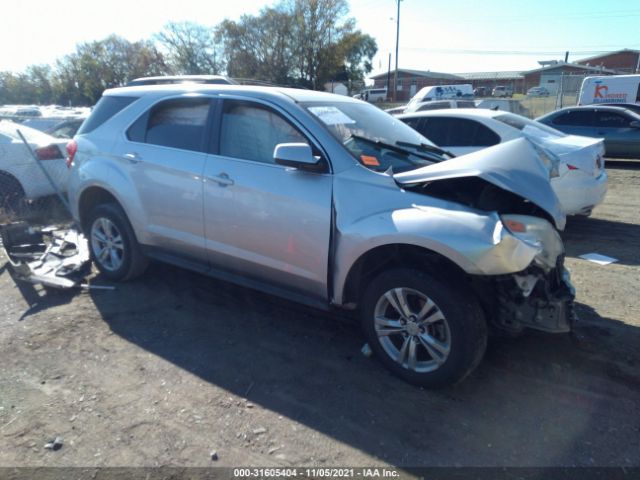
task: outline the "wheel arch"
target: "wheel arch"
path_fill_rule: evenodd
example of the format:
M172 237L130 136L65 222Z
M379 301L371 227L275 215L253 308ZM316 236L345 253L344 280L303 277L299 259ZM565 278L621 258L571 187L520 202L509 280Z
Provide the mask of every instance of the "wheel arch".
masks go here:
M393 268L411 268L428 272L439 275L445 275L449 278L461 282L470 282L470 276L458 265L451 260L439 253L426 248L410 244L385 244L373 248L362 254L352 265L347 275L342 292L342 304L358 307L361 298L367 284L376 276L386 270Z
M86 224L90 212L98 205L106 203L115 203L126 213L121 203L112 192L100 186L91 186L83 191L80 196L78 202L78 214L81 227L84 231L88 227Z

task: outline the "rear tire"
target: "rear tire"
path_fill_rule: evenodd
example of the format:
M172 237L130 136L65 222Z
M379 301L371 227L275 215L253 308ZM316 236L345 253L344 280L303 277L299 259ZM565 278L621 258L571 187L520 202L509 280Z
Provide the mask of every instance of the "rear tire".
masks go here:
M19 215L24 212L26 205L25 193L20 183L12 176L4 173L0 173L0 210L4 210L4 212L10 215Z
M148 264L148 260L141 250L127 216L119 205L114 203L99 204L91 210L86 225L86 233L89 243L92 260L102 274L110 280L119 281L126 281L140 276L145 270Z
M371 282L362 298L361 311L362 328L372 350L387 369L410 383L429 388L436 388L460 382L477 367L486 349L487 339L487 325L477 301L464 287L421 271L410 269L394 269L382 273Z

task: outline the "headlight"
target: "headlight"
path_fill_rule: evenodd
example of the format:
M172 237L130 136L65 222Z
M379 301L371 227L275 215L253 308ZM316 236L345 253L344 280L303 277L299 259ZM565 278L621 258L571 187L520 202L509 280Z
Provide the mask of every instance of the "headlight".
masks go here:
M546 148L542 147L538 145L532 141L531 143L542 161L549 170L549 178L555 178L559 176L559 168L560 160L557 155Z
M546 271L555 267L558 256L564 252L563 243L557 231L547 220L537 217L525 215L508 214L501 216L502 223L509 232L519 239L532 245L541 246L542 252L535 257L534 262Z

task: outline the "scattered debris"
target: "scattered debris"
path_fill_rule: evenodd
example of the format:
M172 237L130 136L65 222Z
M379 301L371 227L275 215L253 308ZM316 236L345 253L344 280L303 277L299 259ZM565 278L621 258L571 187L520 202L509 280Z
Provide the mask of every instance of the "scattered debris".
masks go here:
M617 259L596 253L590 253L582 255L578 257L600 265L608 265L612 263L618 262L618 259Z
M216 450L212 450L210 453L211 460L213 461L217 461L218 459L218 454Z
M80 282L88 271L90 260L88 243L83 234L73 228L65 228L57 226L39 227L32 226L25 222L0 225L0 232L3 247L17 277L22 280L35 284L41 284L46 287L61 288L65 289L80 286ZM100 287L91 285L87 288L98 288Z
M365 343L361 350L361 353L366 357L371 357L372 355L372 351L368 343Z
M271 455L276 452L282 448L282 446L277 446L279 447L275 447L268 450L268 454Z
M267 429L263 427L260 427L255 429L254 428L253 432L255 435L259 435L263 434L267 432Z
M56 451L60 450L64 444L62 438L60 437L55 437L55 439L50 441L44 445L44 448L49 450Z

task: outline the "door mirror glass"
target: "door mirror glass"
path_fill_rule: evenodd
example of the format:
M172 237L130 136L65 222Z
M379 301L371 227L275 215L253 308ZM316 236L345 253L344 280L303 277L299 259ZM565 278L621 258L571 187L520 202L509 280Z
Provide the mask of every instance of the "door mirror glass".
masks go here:
M633 120L635 121L631 121L629 125L630 125L631 129L632 128L640 129L640 120Z
M314 157L311 147L305 143L281 143L276 145L273 156L275 163L286 166L297 168L302 170L317 171L322 170L320 159Z

